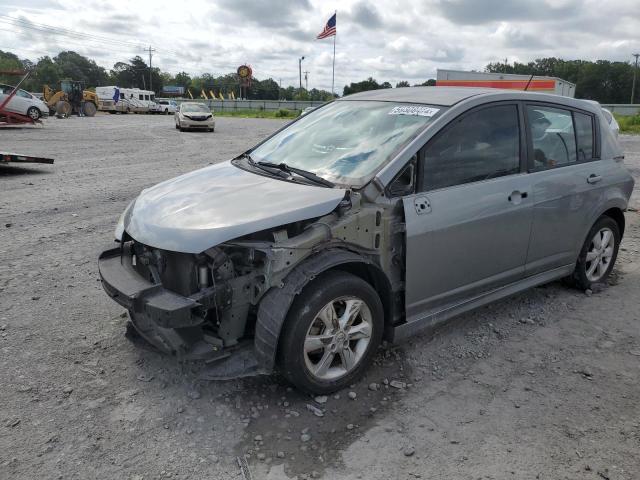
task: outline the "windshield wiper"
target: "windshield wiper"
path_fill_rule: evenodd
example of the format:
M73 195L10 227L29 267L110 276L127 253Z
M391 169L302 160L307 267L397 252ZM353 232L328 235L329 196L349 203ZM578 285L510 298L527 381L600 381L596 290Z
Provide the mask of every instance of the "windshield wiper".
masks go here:
M256 163L250 155L249 153L244 153L238 158L246 158L249 164L253 167L264 172L277 176L281 178L286 178L289 176L284 172L280 170L275 172L270 168L266 168L258 163L261 162Z
M334 183L319 176L312 172L298 168L292 167L283 162L278 164L270 162L264 161L258 161L257 164L258 165L271 168L276 168L282 171L290 174L293 173L314 182L330 188L332 188L336 185Z

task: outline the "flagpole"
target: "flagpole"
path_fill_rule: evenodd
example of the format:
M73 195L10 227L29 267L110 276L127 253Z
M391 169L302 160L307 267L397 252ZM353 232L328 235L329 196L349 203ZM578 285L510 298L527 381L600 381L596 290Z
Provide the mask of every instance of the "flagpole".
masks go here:
M335 16L336 14L336 33L334 34L333 51L332 76L332 95L335 96L334 86L335 74L335 51L337 32L337 9L334 13Z

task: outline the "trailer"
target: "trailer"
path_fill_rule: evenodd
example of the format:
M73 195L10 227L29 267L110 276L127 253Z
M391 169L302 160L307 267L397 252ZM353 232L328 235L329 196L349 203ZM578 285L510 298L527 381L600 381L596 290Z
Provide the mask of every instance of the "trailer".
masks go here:
M50 164L54 164L54 159L43 157L38 157L6 152L0 152L0 164L13 163L31 163Z
M157 109L157 105L155 102L155 92L147 90L143 90L135 88L121 88L117 86L101 86L96 88L96 93L99 99L99 110L114 113L154 113Z
M519 90L524 90L543 93L547 93L570 97L575 97L575 84L556 77L538 76L514 74L465 71L447 70L438 69L437 73L436 86L453 86L508 89Z

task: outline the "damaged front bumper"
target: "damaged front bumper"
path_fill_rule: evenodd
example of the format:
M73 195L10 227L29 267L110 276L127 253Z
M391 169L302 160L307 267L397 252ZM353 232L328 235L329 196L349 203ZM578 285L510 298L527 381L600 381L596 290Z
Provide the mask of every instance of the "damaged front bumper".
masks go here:
M207 314L211 312L212 305L222 301L230 295L227 285L206 288L191 296L183 296L167 289L161 284L144 278L137 270L133 263L131 247L125 244L120 248L106 250L99 257L98 264L101 281L104 289L111 298L129 311L131 320L138 333L151 344L163 352L174 355L181 360L201 360L210 361L234 358L233 362L222 362L206 374L211 378L230 378L259 373L253 352L253 342L241 342L226 348L223 341L210 329Z

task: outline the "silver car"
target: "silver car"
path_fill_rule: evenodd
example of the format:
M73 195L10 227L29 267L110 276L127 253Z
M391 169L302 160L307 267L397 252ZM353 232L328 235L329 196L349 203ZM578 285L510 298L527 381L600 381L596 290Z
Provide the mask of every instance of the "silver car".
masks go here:
M625 226L624 213L634 184L622 161L622 152L599 106L570 98L526 92L440 87L414 87L363 92L329 103L292 122L250 150L229 161L195 171L143 191L126 209L116 227L117 246L100 254L99 267L105 292L128 310L134 331L160 350L183 360L207 360L209 378L220 379L279 371L300 389L320 395L342 388L358 379L370 364L382 339L396 343L461 313L534 286L564 277L582 290L606 279L613 267Z
M213 113L209 107L206 104L194 102L186 102L181 103L174 115L175 124L175 128L183 131L186 129L205 129L212 133L215 128L215 121Z
M40 99L22 89L19 89L5 108L9 111L27 116L36 121L43 117L49 117L49 107ZM0 103L1 105L13 91L14 87L8 85L0 84Z

